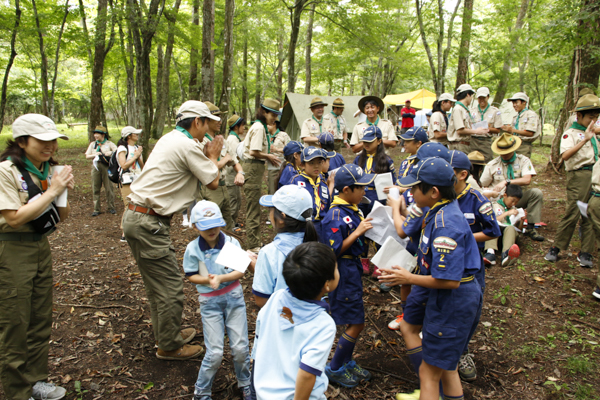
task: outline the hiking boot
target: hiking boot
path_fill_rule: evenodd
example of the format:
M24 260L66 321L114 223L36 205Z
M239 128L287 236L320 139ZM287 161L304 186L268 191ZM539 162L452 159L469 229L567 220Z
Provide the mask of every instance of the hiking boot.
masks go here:
M460 358L458 366L458 371L461 379L467 382L471 382L476 380L477 376L477 371L471 354L463 354Z
M197 345L191 345L185 344L180 348L176 350L170 351L165 351L159 348L156 353L157 358L163 360L185 360L198 357L205 351L201 346Z
M112 215L116 214L116 210L115 209L111 209L108 211L110 214L114 214Z
M95 211L90 215L93 217L99 216L101 213L102 212Z
M32 398L36 400L55 400L62 399L66 394L66 389L48 382L37 381L33 387L32 394Z
M180 331L180 334L184 342L182 343L186 344L190 342L195 336L196 332L195 328L187 328ZM155 343L158 347L158 343L156 340Z
M325 372L330 382L336 383L341 386L348 388L352 388L356 387L359 383L359 378L350 373L346 368L346 365L342 366L339 370L335 371L332 370L329 363L327 363L325 368Z
M520 250L517 244L513 244L509 249L509 250L502 253L502 265L503 267L510 266L520 255Z
M494 253L486 253L484 256L484 262L486 266L492 266L496 265L496 257Z
M556 247L551 247L547 254L546 254L544 258L546 261L555 262L557 261L560 250Z
M595 298L600 300L600 287L596 287L595 291L592 294Z
M397 316L395 320L391 321L388 325L388 328L392 330L400 330L400 326L403 319L403 314L402 314L398 316Z
M400 393L396 394L395 399L398 400L419 400L420 398L420 390L416 390L412 393Z
M580 252L577 257L577 259L580 263L580 266L588 268L592 268L593 267L593 263L591 254L584 252Z
M255 400L256 398L257 397L253 396L252 389L250 385L248 385L243 387L242 388L242 400Z
M372 374L368 371L359 366L354 360L351 361L345 364L345 366L346 370L356 377L360 381L368 381L372 378Z
M531 239L535 241L540 241L540 242L545 240L545 238L538 233L536 228L533 229L528 229L525 234L527 236Z

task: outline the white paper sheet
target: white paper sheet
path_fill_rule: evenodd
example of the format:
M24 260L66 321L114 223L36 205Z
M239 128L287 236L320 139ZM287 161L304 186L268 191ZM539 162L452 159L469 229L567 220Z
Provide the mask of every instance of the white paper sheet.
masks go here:
M93 160L93 167L98 171L99 169L98 168L99 156L97 155Z
M219 254L215 262L231 269L244 273L249 265L251 260L246 251L236 246L230 242L226 242Z
M392 173L388 172L389 173L377 174L375 177L374 181L377 194L379 200L387 200L387 195L384 191L385 187L393 186Z
M488 128L489 130L489 125L487 121L480 121L472 124L472 128L475 129L484 128Z
M513 226L516 226L521 219L522 218L525 216L525 213L523 209L522 208L518 208L520 209L517 209L518 213L516 216L512 215L510 217L510 221Z
M68 189L65 189L60 195L56 197L55 202L56 206L62 208L67 206L68 193ZM60 173L64 167L65 166L57 166L59 165L51 167L53 168L52 175Z
M578 200L577 203L578 209L579 207L580 212L583 217L587 218L587 212L588 204Z
M368 230L365 234L366 237L381 245L383 245L386 239L390 237L397 241L399 243L403 243L404 248L408 240L400 238L397 233L393 222L392 213L392 209L388 206L383 206L380 202L375 202L372 211L366 218L372 218L373 229Z
M388 237L380 249L370 261L379 268L391 268L394 266L399 266L411 272L415 267L417 262L416 258L407 251L403 245L391 237Z

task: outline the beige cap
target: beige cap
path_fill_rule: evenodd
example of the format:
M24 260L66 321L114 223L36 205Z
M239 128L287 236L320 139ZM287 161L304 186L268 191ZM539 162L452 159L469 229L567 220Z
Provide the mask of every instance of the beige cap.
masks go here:
M457 94L460 93L468 91L475 92L471 86L472 85L467 84L463 84L459 86L456 91Z
M488 97L490 94L490 92L488 88L486 87L481 87L477 89L476 96L477 98L482 97Z
M265 98L261 105L261 107L265 109L270 112L274 113L276 115L281 115L280 106L280 102L274 99L269 98Z
M473 151L468 154L468 158L471 162L472 164L485 165L486 165L485 158L483 154L478 151Z
M528 103L529 101L529 97L523 92L517 92L510 98L506 100L510 102L517 100L521 100L524 101Z
M446 101L456 102L456 98L455 100L452 95L448 93L443 93L438 99L439 102Z
M12 125L13 135L13 139L25 136L31 136L42 141L51 141L59 138L68 140L67 136L58 132L55 123L49 118L43 115L37 114L26 114L21 116L14 121Z
M121 132L121 137L124 138L125 138L131 134L141 134L143 130L141 129L137 129L131 126L127 126L123 128Z
M228 128L230 129L240 121L242 118L236 114L234 114L228 119L227 124Z
M584 95L591 94L595 94L594 90L590 88L586 87L585 87L580 90L578 95L579 97L580 98L584 96Z
M204 104L206 104L208 107L212 115L220 115L224 113L217 107L217 106L212 103L208 101L205 101Z
M184 119L195 117L203 117L211 119L216 121L220 121L220 117L213 115L210 111L208 106L202 102L195 100L189 100L182 104L179 108L176 119L176 123Z

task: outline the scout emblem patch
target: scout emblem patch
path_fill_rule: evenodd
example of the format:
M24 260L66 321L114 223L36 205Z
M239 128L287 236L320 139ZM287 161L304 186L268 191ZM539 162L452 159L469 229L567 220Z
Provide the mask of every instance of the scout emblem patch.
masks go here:
M203 217L208 218L209 218L215 215L215 213L211 210L209 209L204 211Z
M23 190L28 190L28 186L23 176L19 174L19 181L21 186Z
M567 139L568 137L568 136L566 133L564 136L563 134L563 139Z
M482 214L488 214L492 212L492 206L490 202L486 202L479 208L479 212Z
M442 236L435 238L433 242L433 247L440 252L448 253L456 249L457 245L456 241L448 237Z
M423 215L423 211L418 206L414 205L411 208L409 215L412 218L418 218L422 216Z
M281 317L288 320L291 324L294 324L293 315L292 311L287 307L283 307L280 316Z

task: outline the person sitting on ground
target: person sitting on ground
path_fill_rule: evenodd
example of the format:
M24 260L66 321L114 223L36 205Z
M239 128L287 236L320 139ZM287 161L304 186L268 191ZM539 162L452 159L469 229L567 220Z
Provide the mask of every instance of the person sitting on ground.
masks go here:
M105 193L107 200L108 212L112 214L116 214L115 204L114 187L108 176L108 165L113 152L117 150L117 146L110 140L110 136L107 129L102 126L97 126L94 130L93 134L95 139L88 147L85 155L87 160L94 160L91 171L92 181L92 186L94 210L91 216L94 217L101 214L100 198L102 186L104 186Z
M518 211L516 206L523 196L523 191L520 185L511 184L507 186L505 191L501 198L492 203L494 211L502 233L502 252L501 263L502 267L511 265L520 255L520 249L516 242L518 234L516 227L520 232L523 227L523 223L526 217L525 215L513 225L510 217L518 215ZM495 253L498 249L498 238L486 242L485 248L487 253L494 254L495 259Z

